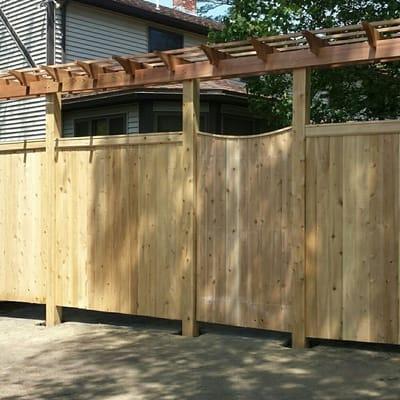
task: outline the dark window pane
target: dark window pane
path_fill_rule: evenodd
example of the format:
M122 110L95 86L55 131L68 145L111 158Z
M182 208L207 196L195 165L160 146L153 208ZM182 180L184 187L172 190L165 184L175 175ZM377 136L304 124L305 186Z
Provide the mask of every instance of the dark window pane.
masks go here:
M208 130L208 123L207 114L201 113L200 118L200 131L205 132L209 131Z
M88 136L91 134L89 120L80 120L82 121L77 120L76 122L75 120L75 125L74 130L75 136L79 137Z
M119 134L126 134L127 132L126 126L127 114L120 114L118 115L106 115L100 118L96 118L80 120L76 120L74 126L74 136L95 136Z
M223 133L228 134L242 134L240 135L252 134L254 130L253 125L253 120L245 117L236 116L232 115L226 115L226 113L223 117Z
M159 132L174 132L181 131L182 129L182 117L180 113L170 113L172 114L168 114L156 115L156 131Z
M122 116L118 116L114 117L111 117L109 121L109 134L112 135L125 134L126 129L125 124L125 118Z
M106 135L109 133L108 126L108 120L105 118L101 119L99 119L93 120L92 125L92 131L94 136L99 135Z
M149 28L149 52L158 51L163 51L173 49L179 49L183 47L183 36L179 34L172 32L160 30L152 28Z

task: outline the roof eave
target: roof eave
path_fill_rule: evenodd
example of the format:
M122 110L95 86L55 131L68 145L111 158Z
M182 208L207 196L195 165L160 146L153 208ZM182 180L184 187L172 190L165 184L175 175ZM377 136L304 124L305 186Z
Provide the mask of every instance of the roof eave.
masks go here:
M88 5L100 7L112 11L122 13L126 15L130 15L150 21L155 22L172 27L188 31L202 35L206 35L215 28L193 23L169 16L147 10L142 9L133 5L127 5L115 3L108 0L74 0Z
M174 89L155 89L151 90L143 90L121 93L122 92L109 93L102 93L80 97L63 98L63 109L69 110L84 106L89 108L94 106L103 105L127 103L131 101L137 101L151 99L155 99L172 100L181 99L182 94L182 90ZM222 101L226 100L229 103L239 103L244 104L248 102L248 97L246 94L219 89L207 89L201 91L202 99L211 99Z

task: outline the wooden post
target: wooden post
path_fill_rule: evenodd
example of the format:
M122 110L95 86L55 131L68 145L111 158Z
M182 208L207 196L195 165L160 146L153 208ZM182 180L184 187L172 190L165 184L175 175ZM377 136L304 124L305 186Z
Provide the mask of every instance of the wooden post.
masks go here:
M196 203L197 199L197 134L199 127L200 97L199 82L196 80L192 80L183 83L183 161L184 175L183 198L183 206L184 224L182 227L185 236L184 247L184 261L182 275L181 311L182 315L182 336L195 337L199 335L199 328L196 319L196 307L197 287L196 283L197 273L197 209Z
M291 154L291 197L292 223L291 222L292 238L290 252L290 266L293 270L294 285L293 283L292 347L296 348L303 348L307 347L306 331L306 302L305 281L306 238L305 234L306 186L306 149L305 126L310 120L310 71L304 68L293 71L293 138Z
M61 94L51 94L46 96L46 179L45 206L44 210L46 217L46 230L44 247L46 246L47 287L46 294L46 326L53 326L61 323L62 317L62 308L56 305L57 268L56 261L56 160L55 143L56 139L61 137L61 123L62 119L61 112Z

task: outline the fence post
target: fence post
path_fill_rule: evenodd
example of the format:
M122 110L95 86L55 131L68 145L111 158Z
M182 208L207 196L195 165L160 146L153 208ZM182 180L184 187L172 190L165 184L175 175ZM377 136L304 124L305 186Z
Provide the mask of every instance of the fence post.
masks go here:
M306 206L306 149L305 126L310 120L310 71L304 68L293 70L293 138L291 154L291 199L292 221L291 227L292 233L290 265L294 273L293 299L292 332L292 346L295 348L307 348L306 327L306 294L305 290L306 268L305 260L306 250L306 239L305 230L306 218L305 214Z
M56 239L56 162L55 143L56 139L61 137L61 123L62 119L61 112L61 94L51 94L46 96L46 174L44 211L46 220L45 227L46 225L45 243L42 245L45 246L47 274L46 291L46 326L53 326L61 323L62 315L62 307L57 307L56 302L57 272L56 258L57 260L56 248L57 244Z
M195 337L199 335L199 328L196 320L197 274L197 134L199 127L200 92L198 80L192 80L183 83L183 163L184 173L183 196L183 209L184 223L182 227L184 236L183 253L182 288L181 297L182 331L183 336Z

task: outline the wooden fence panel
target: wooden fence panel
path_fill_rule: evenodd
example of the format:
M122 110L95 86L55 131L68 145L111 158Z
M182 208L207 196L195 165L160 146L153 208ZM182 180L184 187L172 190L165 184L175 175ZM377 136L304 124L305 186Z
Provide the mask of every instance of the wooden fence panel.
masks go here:
M184 188L183 147L180 137L161 138L145 144L139 141L111 146L99 142L94 148L89 142L80 147L74 141L64 143L56 152L56 233L57 305L176 319L181 319L182 281L189 237L184 228L183 193ZM319 136L315 130L314 137L307 137L306 171L306 316L308 337L388 343L399 343L400 197L400 136L394 133L386 134ZM201 134L198 138L197 317L199 321L286 331L293 331L295 292L295 275L291 260L292 249L303 244L294 242L293 226L292 137L291 129L276 134L247 138L232 138ZM45 245L47 240L45 218L49 217L44 194L46 180L44 143L34 142L25 148L9 145L0 152L0 300L44 303L46 299Z
M290 223L292 214L290 204L290 152L292 136L290 130L280 134L250 138L220 138L203 135L199 136L198 167L198 297L197 304L198 320L203 321L240 326L288 331L292 330L291 321L293 270L289 266L290 259L289 254L291 244Z
M156 144L125 147L110 147L96 150L62 151L58 153L57 172L57 239L59 276L57 305L176 319L180 319L180 270L182 263L180 250L184 239L179 231L182 215L182 171L181 166L182 146L178 144Z
M23 151L12 150L10 145L10 152L0 153L0 300L11 301L18 301L34 303L44 303L46 295L46 273L43 262L42 236L44 227L43 222L42 204L43 198L42 194L43 188L42 182L46 179L44 167L45 159L45 152L29 150Z
M387 343L399 343L399 156L399 135L386 135L307 138L307 272L306 276L307 298L307 335L311 337Z

